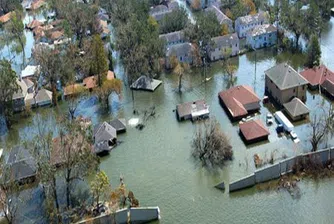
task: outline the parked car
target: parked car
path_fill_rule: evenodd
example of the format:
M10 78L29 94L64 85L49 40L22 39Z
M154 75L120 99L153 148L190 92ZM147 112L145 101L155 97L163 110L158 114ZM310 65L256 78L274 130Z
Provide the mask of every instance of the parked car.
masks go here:
M290 135L294 143L299 143L300 141L300 140L297 135L293 130L292 132L291 130Z
M268 113L266 119L267 126L268 125L272 125L273 123L273 115L270 113Z

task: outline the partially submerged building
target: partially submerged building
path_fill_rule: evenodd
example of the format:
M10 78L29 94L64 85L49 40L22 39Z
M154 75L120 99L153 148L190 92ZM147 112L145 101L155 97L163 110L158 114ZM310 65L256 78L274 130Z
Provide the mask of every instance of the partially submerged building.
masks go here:
M250 113L257 111L260 109L260 98L258 97L250 86L242 85L241 86L237 86L224 91L219 92L218 96L221 104L222 106L226 111L232 120L237 120L242 118L246 116Z
M248 32L246 38L246 44L247 44L249 48L255 49L269 47L275 45L277 42L277 28L274 26L269 24L266 24L262 25L258 25Z
M165 65L167 69L173 68L172 67L172 62L173 58L182 63L192 64L194 60L194 54L195 50L194 46L190 43L183 43L179 44L173 45L167 48L166 55Z
M35 180L36 174L36 166L34 158L32 156L27 149L22 146L16 146L12 148L13 149L9 152L9 156L7 160L7 165L9 169L9 173L4 174L2 174L6 176L6 182L10 182L14 181L20 184L24 184L27 183L32 182Z
M287 103L283 104L285 111L293 121L301 120L306 118L309 114L309 110L307 106L298 98L294 98L294 99Z
M208 118L210 113L209 111L209 107L206 103L205 100L196 100L198 101L187 102L182 104L178 104L176 107L176 115L178 120L181 121L186 120L190 120L194 121L195 120Z
M106 122L101 123L103 124L99 124L95 126L93 131L94 147L94 152L99 155L106 154L110 152L112 148L116 146L117 142L117 133L116 129Z
M246 144L250 144L255 143L261 141L268 140L268 137L270 133L269 131L260 120L251 120L240 124L239 126L240 130L240 134L242 138Z
M28 89L26 84L23 80L17 79L16 81L19 87L19 90L13 94L12 98L13 102L13 108L14 112L19 112L24 110L25 106L25 100L28 93Z
M223 59L226 57L230 57L235 56L239 54L239 47L240 47L239 43L239 39L236 33L232 33L234 34L230 34L222 36L212 38L213 46L210 47L209 54L210 60L213 61Z
M267 12L264 12L262 11L254 15L249 15L237 18L235 21L235 31L238 34L239 38L244 38L246 37L248 32L256 26L260 25L269 24L269 16Z
M126 124L125 119L117 119L117 118L108 123L116 130L117 134L126 132Z
M306 92L308 81L289 65L286 63L281 63L265 71L265 92L280 106L291 101L295 97L299 98L301 101L306 102Z
M151 92L155 91L156 88L161 85L162 81L151 78L147 76L141 75L136 81L131 84L130 88L136 90L140 90L153 91Z

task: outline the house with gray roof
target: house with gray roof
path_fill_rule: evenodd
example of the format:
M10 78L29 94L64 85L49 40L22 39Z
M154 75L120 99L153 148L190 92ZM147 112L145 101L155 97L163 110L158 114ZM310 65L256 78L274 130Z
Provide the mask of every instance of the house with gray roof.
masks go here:
M183 43L186 41L185 35L183 30L179 31L178 31L170 33L159 35L159 38L165 41L167 47L171 46L172 45Z
M233 33L234 34L230 34L222 36L212 38L213 45L210 47L209 54L210 60L213 61L219 60L225 58L223 57L228 57L235 56L239 54L239 38L237 34Z
M295 97L299 99L304 102L306 101L306 92L308 81L289 65L286 63L281 63L271 68L265 72L265 92L271 97L281 106L286 103L290 102Z
M25 99L28 93L28 88L25 82L24 81L17 78L17 80L16 81L19 87L19 90L13 94L12 101L13 99L13 109L15 112L19 112L24 110L25 106Z
M44 89L40 89L36 94L34 98L35 100L36 106L44 106L51 105L52 103L52 92L48 90Z
M182 103L184 104L178 104L176 107L176 114L178 121L188 120L192 120L192 121L200 119L204 119L209 117L209 107L206 103L205 100L197 100L197 101Z
M158 21L162 20L163 17L168 14L174 11L179 9L179 6L177 2L173 1L168 3L166 4L168 5L158 5L154 7L151 7L150 12L149 10L149 15L153 17L154 19Z
M250 48L255 49L269 47L275 45L277 42L277 28L274 26L270 24L263 24L265 25L260 25L256 26L251 30L247 33L246 42L246 43L249 47Z
M17 146L13 147L9 154L7 161L8 172L5 173L9 174L4 178L6 178L6 182L10 182L14 181L20 184L24 184L26 183L34 180L36 176L36 166L34 158L31 155L28 150L22 146Z
M232 20L225 15L219 8L213 5L211 5L211 6L205 9L205 13L214 13L220 25L221 24L226 24L229 30L229 32L233 32L233 24Z
M195 52L194 46L190 43L187 42L185 43L178 44L168 47L166 51L166 56L165 65L167 69L170 69L171 67L171 60L174 56L179 62L185 63L192 64L194 60L194 50Z
M154 79L144 75L141 75L136 81L131 84L130 88L136 90L140 90L151 91L151 92L155 91L156 88L161 85L162 81L160 80Z
M117 144L117 133L116 129L106 122L101 123L103 124L99 124L95 126L93 132L94 146L94 150L96 154L102 154L109 153L112 148Z
M295 98L290 101L290 102L283 104L285 111L293 121L296 121L300 120L305 119L308 114L309 114L309 110L307 106L298 98Z
M267 12L260 11L260 12L254 15L249 15L237 18L235 22L235 33L236 31L239 37L240 38L244 38L247 36L247 32L251 30L256 26L260 25L269 24L269 16Z
M126 123L125 119L118 119L116 118L110 122L109 123L112 127L116 129L117 134L126 132Z

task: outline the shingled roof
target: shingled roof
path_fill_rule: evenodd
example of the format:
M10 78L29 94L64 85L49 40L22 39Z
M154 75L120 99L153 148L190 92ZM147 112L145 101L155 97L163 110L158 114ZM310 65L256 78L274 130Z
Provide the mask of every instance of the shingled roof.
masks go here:
M258 36L263 34L277 32L277 28L274 26L270 24L266 24L262 25L258 25L254 27L250 32L249 30L249 34L254 37L254 36Z
M307 69L301 72L300 74L308 81L311 86L316 86L320 85L327 79L332 80L330 81L334 82L334 73L330 70L324 65L321 65L316 67Z
M266 71L265 72L265 73L270 80L281 90L283 90L303 85L308 84L308 81L289 65L285 63L281 63L273 67Z
M262 11L254 15L249 15L237 18L237 19L241 25L246 25L254 23L257 23L263 21L267 21L269 20L269 16L267 12L264 12Z
M219 23L222 24L225 22L226 23L232 23L231 19L230 19L218 8L215 6L213 5L205 9L205 11L206 13L213 12L215 15Z
M185 41L185 37L184 32L183 30L179 31L178 31L170 33L159 35L159 38L165 40L167 44L168 43L176 43L181 41Z
M239 38L237 34L238 33L232 33L234 34L229 34L222 36L215 37L211 39L214 43L215 44L214 47L220 48L224 46L228 46L233 45L239 43Z
M240 131L244 137L247 141L251 141L257 139L262 138L269 135L270 133L269 131L263 124L260 120L253 120L246 122L239 125Z
M283 104L283 105L286 110L292 117L296 117L304 115L309 114L309 110L307 106L298 98L295 98L290 101L290 102Z

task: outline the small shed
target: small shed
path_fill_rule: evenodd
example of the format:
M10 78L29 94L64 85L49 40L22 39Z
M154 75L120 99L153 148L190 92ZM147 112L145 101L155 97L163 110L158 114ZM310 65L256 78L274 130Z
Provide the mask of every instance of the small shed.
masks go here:
M286 112L293 121L301 120L305 118L309 114L309 110L307 106L298 98L295 98L290 101L290 102L283 104L284 107Z
M195 121L193 120L208 118L209 116L209 107L206 103L205 100L198 100L196 101L183 103L176 106L176 112L177 118L179 121L186 120L190 120Z
M36 106L44 106L51 105L52 103L52 92L48 90L44 89L39 90L36 94L35 97Z
M255 143L261 141L268 140L268 137L270 133L269 131L263 124L260 120L251 120L244 123L241 123L239 126L240 130L240 134L242 138L246 144L250 144Z
M129 87L132 89L136 90L140 90L153 91L151 92L155 91L156 88L161 85L162 81L161 80L157 80L144 75L142 75Z
M116 119L118 118L115 119L108 123L115 129L116 129L117 134L126 132L126 124L125 119Z

